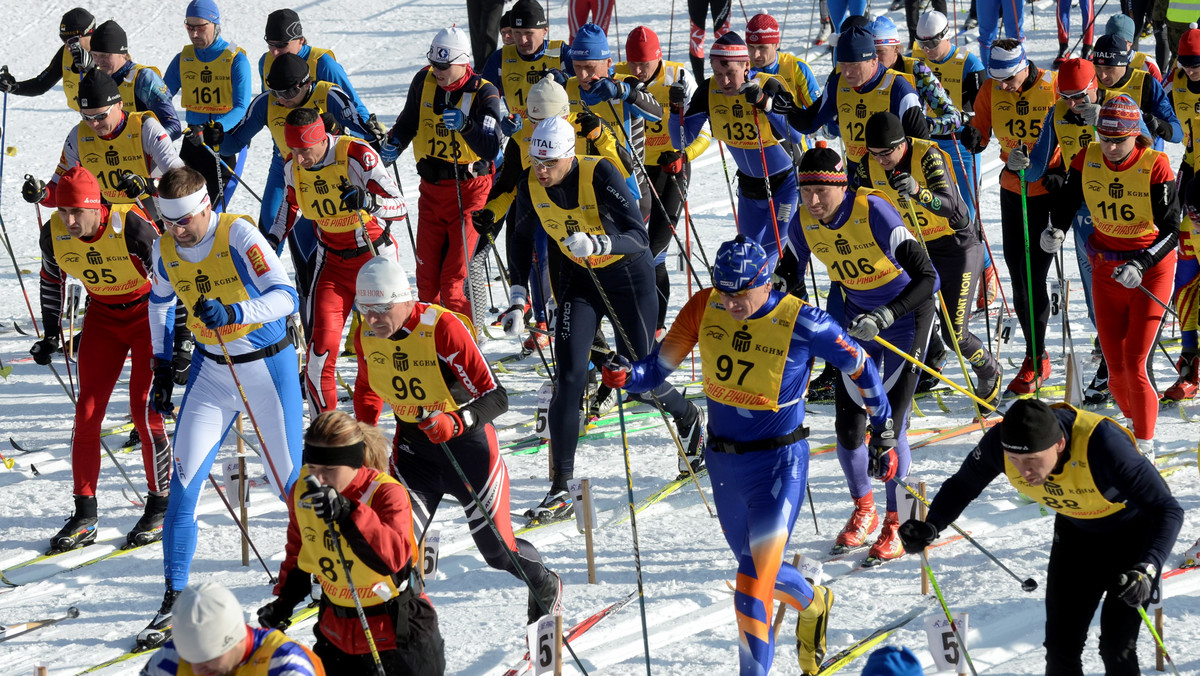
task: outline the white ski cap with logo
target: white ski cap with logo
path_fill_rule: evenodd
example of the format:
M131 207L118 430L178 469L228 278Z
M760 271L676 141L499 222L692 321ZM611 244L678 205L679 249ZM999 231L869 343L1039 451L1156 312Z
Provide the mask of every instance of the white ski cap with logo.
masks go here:
M556 82L552 76L547 76L532 85L528 93L526 114L531 121L539 121L554 117L560 117L568 115L570 111L570 104L568 95L563 86Z
M529 148L529 157L539 159L558 159L572 157L575 152L575 128L569 121L560 117L552 117L539 122L532 135Z
M189 663L196 664L216 659L233 649L247 636L247 627L243 610L235 597L229 590L217 582L205 581L189 586L181 592L173 607L173 625L172 636L177 653Z
M413 300L412 289L405 271L399 262L383 256L375 256L359 270L356 283L355 303L359 305L370 305L386 303L399 303Z
M471 49L469 38L466 32L456 26L441 29L434 38L426 57L431 63L448 64L470 64Z

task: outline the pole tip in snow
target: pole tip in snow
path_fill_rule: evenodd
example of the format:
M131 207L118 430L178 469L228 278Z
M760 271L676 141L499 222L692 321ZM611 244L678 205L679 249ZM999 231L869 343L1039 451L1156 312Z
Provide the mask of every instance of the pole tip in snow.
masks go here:
M67 613L67 617L72 619L80 617L80 610L76 607L73 606L68 608Z
M1032 592L1038 588L1038 584L1033 578L1029 578L1022 582L1021 589L1026 592Z

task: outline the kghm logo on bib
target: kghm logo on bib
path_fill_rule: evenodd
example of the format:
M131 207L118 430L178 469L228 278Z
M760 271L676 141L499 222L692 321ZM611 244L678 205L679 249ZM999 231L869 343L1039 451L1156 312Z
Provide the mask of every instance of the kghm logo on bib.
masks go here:
M206 83L211 83L213 79L213 74L211 70L207 66L200 72L200 78L201 82Z
M732 346L735 351L740 352L745 352L749 351L752 339L752 335L745 330L747 328L744 324L742 329L734 333L732 337Z

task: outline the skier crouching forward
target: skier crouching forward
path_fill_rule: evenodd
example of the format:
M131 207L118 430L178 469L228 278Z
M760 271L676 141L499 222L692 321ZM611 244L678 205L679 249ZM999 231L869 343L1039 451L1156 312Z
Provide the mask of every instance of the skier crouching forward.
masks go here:
M774 653L774 634L770 625L773 598L777 596L800 612L796 633L800 667L805 674L816 674L825 651L825 630L833 600L831 589L811 585L793 565L780 562L802 502L808 474L808 447L803 394L809 377L810 355L818 356L852 377L868 407L876 429L883 429L891 410L874 363L856 341L845 334L836 321L820 309L804 305L799 298L771 289L768 255L758 243L741 236L720 246L712 275L713 287L699 291L687 302L664 339L648 356L632 364L615 354L603 372L608 386L638 393L657 388L699 342L710 424L705 462L713 478L714 500L727 542L739 560L735 598L742 674L769 673Z
M1104 593L1099 650L1107 675L1139 675L1136 646L1140 622L1138 608L1148 605L1161 568L1182 526L1183 511L1152 464L1140 455L1132 434L1109 418L1060 403L1051 406L1037 399L1015 401L1002 422L986 433L955 475L947 479L933 501L925 521L909 520L898 531L907 552L918 553L928 546L996 476L1003 474L1020 493L1057 512L1047 572L1045 641L1047 674L1082 675L1081 656L1093 614Z

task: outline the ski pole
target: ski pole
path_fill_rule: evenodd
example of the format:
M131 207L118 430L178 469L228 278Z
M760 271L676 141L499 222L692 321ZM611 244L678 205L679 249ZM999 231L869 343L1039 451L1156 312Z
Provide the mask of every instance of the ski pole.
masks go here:
M671 7L669 23L669 32L667 56L666 55L667 60L670 60L673 46L673 33L675 9L675 0L671 0Z
M375 242L371 239L371 235L364 218L362 214L362 210L354 210L357 216L360 224L363 238L370 253L374 257L379 255ZM346 176L342 176L342 179L338 186L339 190L345 191L348 189L359 189L351 183Z
M942 292L940 287L937 292L937 299L942 311L943 318L946 323L946 328L952 339L953 347L968 387L974 388L959 342L966 331L967 316L964 312L963 324L961 333L955 326ZM918 216L911 197L904 200L913 225L912 230L916 232L922 247L928 256L929 251ZM978 404L973 401L981 431L986 431L983 421L984 415ZM964 302L970 302L969 298Z
M475 298L475 283L479 281L471 273L473 254L468 245L466 218L466 214L463 208L461 181L459 177L460 142L458 132L452 129L450 131L455 173L454 181L458 208L460 213L460 230L462 245L464 270L466 274L466 295L472 309L471 313L472 321L478 323L477 318L483 318L483 308L476 309L479 299ZM483 283L487 285L487 279Z
M133 491L134 498L130 499L123 486L122 491L126 498L130 500L134 505L140 506L144 505L143 499L138 490L103 438L101 435L100 440L100 444L129 486ZM64 382L52 363L47 365L70 400L73 406L77 405L75 397Z
M970 398L979 405L983 406L994 412L998 410L995 406L983 400L947 378L940 373L926 365L900 349L888 341L878 336L873 339L881 345L924 371L928 373L947 385Z
M724 151L724 144L719 138L717 141L724 175L725 183L730 198L731 208L735 223L735 229L739 234L741 231L737 211L736 202L731 181L730 181L728 169Z
M211 472L207 475L212 486L229 512L231 517L248 544L255 554L266 573L268 574L271 584L275 584L277 580L265 562L251 538L246 527L237 516L230 502L225 494L220 488Z
M250 187L227 161L217 152L209 146L201 139L200 145L208 151L217 161L219 165L224 167L237 182L245 188L260 204L263 203L263 198L259 195ZM224 195L224 189L222 186L222 195Z
M384 668L356 586L352 579L350 563L345 558L340 536L331 513L325 519L329 539L333 541L345 578L345 583L349 587L356 611L366 638L370 652L374 662L376 672L381 676L387 676ZM310 475L304 479L311 492L321 488L319 481L314 477Z
M23 274L15 256L5 223L1 214L0 217L0 234L3 238L4 244L14 268L27 308L30 314L32 324L39 339L42 337L24 282ZM40 232L41 226L40 209L38 219ZM0 157L3 157L3 153L0 153ZM7 94L4 99L7 101ZM0 174L2 174L2 169L0 169ZM27 178L31 178L27 174Z
M1174 663L1161 637L1158 633L1153 623L1150 619L1145 609L1139 605L1137 609L1140 616L1154 638L1166 661L1175 676L1179 676L1179 672Z
M768 204L771 215L771 220L777 245L777 256L783 256L783 250L770 181L770 176L759 119L759 110L756 106L752 108L757 140L764 172L763 183L767 196ZM768 127L771 124L768 119Z
M681 440L676 429L667 418L667 414L661 403L659 397L650 390L649 394L677 448L680 459L687 468L687 472L691 481L695 483L702 501L712 518L717 516L706 499L704 492L687 456ZM637 360L638 356L634 351L634 344L630 340L617 316L615 309L603 287L589 259L583 258L583 262L608 312L610 319L620 338L630 351L632 357Z
M648 624L646 614L644 589L638 533L636 519L636 509L633 491L633 484L630 455L624 410L624 406L618 405L618 412L621 435L631 529L638 595L641 617L644 650L647 672L647 676L651 675L650 650L648 635Z
M32 631L53 625L60 622L70 619L74 619L80 617L80 612L77 607L72 606L67 609L65 616L13 625L0 625L0 642L21 636Z
M533 583L528 577L518 558L517 552L507 546L507 542L500 532L490 511L479 496L461 466L453 452L446 442L438 442L473 501L477 510L481 514L499 543L509 557L513 569L520 577L532 594L534 590ZM580 671L586 676L588 673L568 642L564 642L564 646L571 655ZM548 614L550 610L535 593L534 598L542 614ZM421 419L427 418L422 409Z
M1143 285L1139 284L1137 288L1153 300L1165 311L1169 314L1177 321L1182 322L1177 313L1173 310L1165 303L1150 291Z
M929 561L927 551L923 550L921 554L922 564L927 574L940 605L946 617L950 624L951 629L961 649L973 676L979 676L970 657L964 638L959 631L958 627L937 583Z
M412 228L410 216L406 205L404 220L405 220L414 257L414 261L419 262L419 258ZM398 171L398 167L394 162L392 167L398 190L403 198L404 194Z
M982 224L979 204L978 167L977 158L973 158L971 180L968 184L975 214L975 221L989 258L992 260L994 267L996 259L992 254L986 232ZM965 175L965 165L957 136L955 132L950 133L959 165L964 167L964 177ZM999 284L999 292L1005 313L1011 315L1012 313L1002 284Z
M1030 576L1023 580L976 540L970 534L952 521L949 525L995 564L1021 584L1022 591L1029 592L1035 591L1038 587L1036 580ZM892 478L896 483L903 488L915 498L927 506L931 505L930 501L921 495L902 479Z
M267 447L259 426L254 415L245 391L238 376L226 344L218 329L213 331L217 341L238 391L247 413L255 430L263 456L266 460L276 482L276 486L286 501L287 495L286 485L279 474ZM196 304L201 305L207 300L202 294Z
M806 490L814 523L815 533L820 536L819 524L815 512L815 507L812 496L811 487L806 485Z
M1029 340L1028 351L1032 355L1031 360L1034 370L1035 398L1040 399L1041 371L1040 365L1041 353L1037 348L1037 337L1036 314L1034 308L1032 282L1032 277L1027 196L1027 184L1024 168L1018 172L1020 181L1022 212L1023 226L1022 231L1024 247L1025 272L1029 309ZM1023 143L1020 147L1024 149Z

